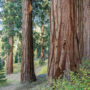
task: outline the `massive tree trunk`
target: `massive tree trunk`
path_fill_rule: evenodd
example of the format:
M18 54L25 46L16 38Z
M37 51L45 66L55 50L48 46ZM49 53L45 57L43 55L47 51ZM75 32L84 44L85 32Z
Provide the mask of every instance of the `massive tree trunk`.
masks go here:
M23 83L29 81L35 81L36 79L34 71L34 67L33 54L33 45L32 30L32 0L23 0L22 6L23 8L22 13L23 11L23 18L22 23L23 21L22 28L22 59L21 74L21 82Z
M14 40L13 42L13 37L12 35L9 39L10 49L9 55L7 61L7 74L9 74L13 73L13 46Z
M84 36L83 34L84 42L84 57L83 55L84 59L89 58L90 60L90 0L83 0L84 12Z
M75 14L75 0L52 0L51 3L51 22L50 39L50 49L49 53L48 70L48 74L49 78L53 79L57 79L60 75L64 76L68 76L70 74L68 73L71 69L71 71L77 72L78 66L79 68L80 60L79 45L78 40L77 29L75 23L76 25Z

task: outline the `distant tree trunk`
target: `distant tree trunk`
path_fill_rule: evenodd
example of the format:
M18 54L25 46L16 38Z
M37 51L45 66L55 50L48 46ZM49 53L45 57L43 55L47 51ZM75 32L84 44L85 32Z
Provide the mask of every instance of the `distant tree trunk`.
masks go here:
M43 36L44 32L44 26L42 24L41 29L41 56L40 57L43 61L44 57L44 40Z
M78 66L79 68L80 60L79 45L78 40L77 29L75 23L76 25L75 14L75 0L52 0L51 3L51 22L50 39L50 48L49 46L50 50L49 53L48 70L48 74L49 78L53 79L57 79L60 76L66 76L68 79L69 72L70 70L76 72L77 72Z
M8 56L7 54L6 63L6 72L8 75Z
M12 74L13 72L13 47L14 41L13 40L13 36L10 36L9 38L10 50L8 57L7 55L6 66L7 70L7 74ZM15 0L10 0L8 1L13 2Z
M83 55L84 59L85 59L89 58L90 60L90 0L83 0L84 14L84 36L83 34L84 42L84 57Z
M9 38L10 50L7 62L7 74L9 74L13 73L13 44L14 40L13 42L13 36L12 36Z
M22 10L23 14L23 18L22 23L23 21L22 28L22 59L21 74L21 82L23 83L29 81L35 81L36 79L34 69L33 53L33 45L32 30L32 0L23 0L22 7L24 8Z

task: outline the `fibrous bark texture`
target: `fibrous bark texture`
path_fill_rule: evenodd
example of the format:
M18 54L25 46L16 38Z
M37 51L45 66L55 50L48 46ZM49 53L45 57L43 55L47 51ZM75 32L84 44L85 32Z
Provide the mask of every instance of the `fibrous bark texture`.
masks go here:
M90 0L83 0L83 4L84 12L84 21L83 19L84 25L84 32L83 36L84 40L84 56L83 54L84 59L89 58L90 60Z
M9 38L10 50L8 57L7 55L6 66L7 70L7 74L12 74L13 72L13 45L14 43L13 36L10 36ZM13 2L15 0L10 0L8 1Z
M23 8L22 13L23 11L23 18L22 23L23 21L22 28L22 59L21 74L21 82L23 83L29 81L35 81L36 79L34 71L34 67L33 54L33 45L32 30L32 0L23 0L22 6Z
M83 11L83 0L77 0L73 1L76 3L74 3L75 9L75 23L76 27L75 25L77 32L78 40L79 48L80 58L82 59L83 58L84 46L83 35L84 29L83 20L84 16Z
M13 73L13 42L14 44L13 40L13 36L12 35L9 39L10 49L9 55L7 61L7 74L9 74Z
M68 76L68 72L71 70L72 71L77 72L78 66L79 68L80 60L79 45L78 40L77 29L75 23L76 25L75 14L75 0L52 0L51 3L51 22L50 39L50 49L49 53L48 70L48 74L49 78L53 79L57 79L60 75L64 76Z

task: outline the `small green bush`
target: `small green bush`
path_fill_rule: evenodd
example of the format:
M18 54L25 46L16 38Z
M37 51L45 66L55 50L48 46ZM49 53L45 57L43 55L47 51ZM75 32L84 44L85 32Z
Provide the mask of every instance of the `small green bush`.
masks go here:
M0 61L0 84L4 83L5 81L6 83L6 78L5 74L2 63Z

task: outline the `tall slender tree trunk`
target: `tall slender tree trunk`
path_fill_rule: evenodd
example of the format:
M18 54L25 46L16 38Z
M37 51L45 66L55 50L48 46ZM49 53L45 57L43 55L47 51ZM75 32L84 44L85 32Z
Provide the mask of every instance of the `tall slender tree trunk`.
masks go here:
M14 40L13 42L13 37L12 35L9 39L10 49L9 55L7 61L7 74L9 74L13 73L13 46Z
M35 81L36 79L34 69L33 53L33 45L32 30L32 0L23 0L22 7L24 8L22 10L23 14L23 18L22 23L23 21L22 28L22 59L21 74L21 82L23 83L29 81Z
M77 72L78 66L79 68L80 60L79 45L78 40L77 29L75 23L76 25L75 14L75 0L52 0L51 3L51 22L50 39L50 48L49 46L50 50L49 53L48 70L48 74L49 78L53 79L57 79L60 76L66 76L66 78L69 74L70 69L72 71Z
M83 52L84 56L83 57L85 58L83 59L89 58L90 60L90 0L83 0L84 14L84 36L83 34L84 42L84 54Z
M44 31L44 26L42 24L41 29L41 56L40 57L42 61L44 58L44 37L43 39Z
M8 56L7 54L6 61L6 72L8 75Z
M12 74L13 72L13 45L14 43L13 36L10 36L9 38L10 50L9 54L7 58L7 63L6 61L7 65L6 67L7 69L7 74ZM13 2L15 0L10 0L8 1Z

